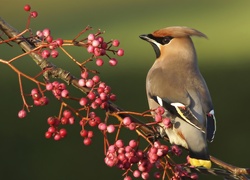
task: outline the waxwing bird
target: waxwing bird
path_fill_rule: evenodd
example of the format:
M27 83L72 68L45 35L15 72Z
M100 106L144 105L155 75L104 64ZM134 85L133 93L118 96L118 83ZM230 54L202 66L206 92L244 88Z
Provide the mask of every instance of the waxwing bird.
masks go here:
M173 125L171 128L166 128L162 123L159 129L160 133L168 136L171 144L179 145L189 150L190 164L196 167L201 166L207 168L211 168L211 163L208 152L207 141L212 143L215 134L216 126L212 102L208 88L199 70L197 63L197 58L195 49L192 40L190 36L206 37L206 35L194 29L186 27L174 26L176 27L169 27L154 31L152 34L144 34L139 37L152 45L156 55L156 59L153 65L147 74L146 83L146 91L150 109L155 109L161 106L165 109L165 116L169 117Z

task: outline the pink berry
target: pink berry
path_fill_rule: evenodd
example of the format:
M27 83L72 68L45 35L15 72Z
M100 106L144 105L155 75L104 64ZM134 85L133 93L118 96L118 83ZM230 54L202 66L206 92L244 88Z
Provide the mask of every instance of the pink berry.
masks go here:
M135 123L131 123L129 126L130 131L131 130L135 130L136 128L136 124Z
M52 50L50 53L51 57L55 58L58 57L59 54L57 50L53 49L55 50Z
M36 18L38 15L38 13L36 11L32 11L31 13L30 11L30 15L32 18Z
M147 172L142 172L141 176L143 180L144 179L145 180L149 178L149 173Z
M130 140L129 142L129 146L133 148L137 147L137 141L135 140Z
M79 102L80 105L82 106L86 106L88 102L88 99L86 98L81 98Z
M112 45L116 47L119 46L120 43L119 40L115 39L114 41L113 39Z
M131 180L133 179L129 176L127 176L123 178L125 179L123 180Z
M116 99L116 95L115 94L111 94L109 98L111 101L115 101Z
M43 36L43 35L42 31L38 30L36 33L36 35L40 38L44 37Z
M81 76L83 79L87 79L89 74L87 71L85 71L81 73Z
M94 136L94 132L92 131L88 131L88 133L87 137L92 138Z
M94 92L90 91L92 92L89 92L87 96L90 100L94 100L96 96Z
M165 127L169 128L172 127L172 124L170 119L168 118L164 118L162 121L165 126Z
M86 85L86 80L84 79L79 79L78 82L79 85L83 87L84 86Z
M48 37L49 36L51 32L50 33L50 29L46 28L41 32L43 32L43 36Z
M18 112L18 116L19 118L23 118L26 117L27 114L25 110L21 109L23 110L21 110Z
M93 48L94 47L98 47L100 44L101 43L97 40L93 40L92 43Z
M91 41L93 41L95 39L95 35L93 34L89 34L88 36L88 40Z
M95 48L94 49L94 54L97 58L97 56L101 56L102 55L102 51L97 47Z
M103 43L104 39L102 36L99 36L95 39L97 40L101 43Z
M53 37L50 35L49 35L45 38L48 43L51 43L53 41Z
M24 7L25 12L26 11L30 11L31 8L30 5L26 4Z
M102 66L104 63L105 62L101 59L100 58L96 59L96 65L98 66Z
M96 83L98 83L100 81L100 77L96 75L92 77L92 80Z
M69 93L68 90L64 89L61 93L61 96L65 98L68 97Z
M101 45L102 50L103 49L106 49L108 46L109 45L105 42L104 41Z
M75 120L76 119L72 116L67 120L69 120L69 124L72 124L70 125L74 124Z
M49 99L46 97L44 96L40 98L39 101L40 105L43 106L48 104L49 103Z
M109 64L112 66L116 66L118 62L115 58L111 58L109 61Z
M59 38L56 40L56 44L59 46L62 46L63 44L63 39Z
M125 117L122 122L123 122L123 123L125 126L129 126L130 125L132 121L131 121L130 117Z
M94 81L92 79L88 79L86 82L86 87L92 88L94 85Z
M124 50L123 49L119 49L117 52L118 57L119 56L123 56L124 54Z
M98 126L99 130L103 131L106 130L107 126L105 123L100 123Z
M90 44L87 48L87 51L90 53L94 53L94 49L96 49L91 45Z
M141 175L139 170L135 170L133 173L133 175L135 178L139 178L140 176Z
M119 139L115 142L115 145L119 148L120 148L124 147L124 143L123 140Z
M48 58L50 55L50 51L46 49L42 51L42 54L41 54L44 59Z
M47 83L46 86L46 90L51 91L53 88L53 84L51 83Z
M111 124L112 125L108 125L107 128L107 132L109 133L113 133L115 130L115 126Z

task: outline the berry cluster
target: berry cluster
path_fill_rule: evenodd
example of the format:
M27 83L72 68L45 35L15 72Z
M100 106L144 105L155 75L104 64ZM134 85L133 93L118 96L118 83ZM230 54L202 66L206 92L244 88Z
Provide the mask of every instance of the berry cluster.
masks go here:
M165 128L171 128L172 126L171 120L167 117L165 117L163 116L165 112L165 109L161 106L159 106L155 111L155 117L154 115L155 122L160 123L162 123L163 124Z
M98 66L102 66L104 63L103 59L99 56L103 56L105 55L109 57L109 63L111 66L115 66L117 63L118 62L116 58L111 58L107 55L107 51L110 51L117 54L118 56L122 56L124 55L124 51L123 49L113 50L111 48L112 46L117 47L118 47L120 43L119 40L114 40L109 42L105 42L103 37L99 35L99 33L95 34L89 34L87 38L87 52L94 55L96 58L96 65Z
M69 124L74 124L75 119L74 118L72 115L71 111L67 110L64 110L60 119L56 117L49 117L47 120L48 125L50 126L46 132L45 133L45 137L48 139L53 137L55 141L56 140L57 141L67 136L67 130L63 128L59 129L59 125L62 124L62 125Z
M46 49L42 50L41 55L42 57L46 59L50 57L57 58L59 54L57 50L55 49L63 45L63 40L60 38L56 38L58 39L54 40L51 34L51 33L50 29L46 28L45 29L41 31L39 29L36 33L36 36L41 40L45 47L49 47Z
M111 92L111 87L107 85L103 82L100 82L100 77L97 75L96 75L91 78L90 79L89 74L87 71L83 71L81 74L81 79L79 79L78 84L82 87L86 87L91 89L89 93L88 93L86 97L82 97L79 101L79 104L82 106L88 106L94 109L97 109L99 106L101 109L105 109L109 106L108 101L115 101L116 99L116 95L112 93Z
M123 141L119 138L114 144L109 146L104 160L107 165L111 167L115 166L121 169L126 171L124 180L127 180L132 179L129 175L127 170L131 170L133 172L132 175L136 178L140 177L143 179L149 179L150 175L149 173L153 167L157 167L156 168L161 170L162 166L160 162L161 158L165 156L169 151L169 150L168 146L160 144L158 141L153 144L150 148L145 151L138 149L138 142L135 140L130 140L128 145L126 146L125 146ZM160 172L155 172L154 177L159 179L161 176ZM132 170L132 165L136 165L136 170Z
M47 83L46 86L46 90L48 91L52 91L52 93L59 101L62 98L67 98L69 96L69 92L66 88L66 85L64 83L60 83L57 81L55 81L51 83Z
M24 10L31 13L30 14L30 17L35 18L39 15L38 14L37 11L32 11L30 12L31 9L31 6L27 4L27 5L24 6Z

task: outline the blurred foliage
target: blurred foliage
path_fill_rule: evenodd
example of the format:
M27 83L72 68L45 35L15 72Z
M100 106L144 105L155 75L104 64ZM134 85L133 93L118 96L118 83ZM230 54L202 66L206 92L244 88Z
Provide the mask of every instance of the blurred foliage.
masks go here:
M31 1L1 0L1 17L20 31L25 27L27 15L23 10L23 6L28 3L32 6L32 10L37 10L39 15L37 19L33 19L31 27L34 31L50 27L53 36L71 39L88 24L96 29L106 30L105 38L109 39L113 38L121 40L121 45L125 50L125 56L120 59L118 67L112 68L107 65L103 68L93 67L102 72L102 79L111 86L118 97L117 104L128 110L143 111L148 109L145 93L145 76L155 57L151 46L137 38L140 34L149 33L157 29L169 26L177 25L193 27L206 34L209 40L194 38L201 70L206 80L212 95L217 117L217 132L215 140L210 146L211 154L229 163L239 166L250 166L250 160L248 156L250 131L249 130L250 123L248 114L250 97L249 95L250 85L249 79L250 75L249 51L250 29L249 19L250 15L250 1L246 0L238 1L231 0L225 1L204 1L194 0L180 1L160 0L156 1L144 0L129 0L125 1L109 0L104 1L92 0L59 1L55 0ZM51 106L32 109L27 118L21 120L17 118L17 112L23 107L16 75L7 67L0 64L1 101L0 152L0 179L11 179L62 180L85 179L92 180L109 178L116 179L122 179L121 175L122 171L106 167L103 161L103 144L100 137L95 137L92 147L85 147L79 134L80 129L77 125L69 128L69 136L62 141L56 142L43 138L47 127L46 120L48 116L57 114L58 104L51 101ZM0 58L8 59L21 52L20 48L12 48L6 45L0 45ZM79 73L77 68L67 59L63 59L64 55L53 62L61 66L69 68L75 74ZM30 73L37 73L35 65L31 64L23 65L23 60L18 66ZM76 58L84 58L85 51L70 49ZM34 84L25 81L25 90L28 94ZM202 179L215 179L215 177L207 176L202 176Z

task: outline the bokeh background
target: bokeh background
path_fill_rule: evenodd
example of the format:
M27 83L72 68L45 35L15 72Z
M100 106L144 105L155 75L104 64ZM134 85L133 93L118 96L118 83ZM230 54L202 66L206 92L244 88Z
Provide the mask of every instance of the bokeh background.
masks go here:
M145 93L145 76L155 57L152 47L138 38L140 34L148 33L160 28L176 25L181 25L195 28L206 34L210 39L193 38L199 59L199 66L208 84L216 111L217 123L217 131L215 140L209 147L211 154L229 163L243 167L250 167L249 149L250 145L250 121L249 117L250 87L250 24L249 20L250 14L250 0L237 1L233 0L221 1L212 0L208 1L190 0L186 1L154 0L128 0L124 1L110 0L80 0L66 1L54 0L32 1L0 0L0 16L20 31L25 27L27 15L23 10L23 6L28 3L32 6L32 10L37 10L39 14L38 18L32 21L32 30L50 28L54 37L62 37L66 39L71 39L87 25L91 25L95 30L99 29L105 30L105 39L119 39L125 51L125 56L121 58L117 67L112 68L107 65L103 68L93 67L102 72L102 79L110 85L118 97L117 104L126 109L136 111L143 111L148 108ZM103 145L101 136L93 138L94 142L90 147L83 146L79 133L79 126L69 127L69 136L62 141L56 142L44 138L44 133L47 129L46 118L57 113L59 109L57 102L51 102L51 106L39 108L33 108L25 119L17 119L17 112L23 107L16 74L11 71L7 66L0 64L0 103L1 107L0 142L0 179L7 180L45 180L63 180L86 179L90 180L105 179L122 179L120 170L106 167L103 161ZM6 45L0 45L0 59L10 59L21 52L19 48L12 48ZM39 69L27 58L15 64L29 74L37 74ZM77 68L65 56L60 55L61 58L52 61L59 66L66 67L74 73L79 73ZM68 49L79 59L84 59L86 52L78 49ZM27 94L34 85L24 81ZM222 179L209 176L201 176L201 179Z

